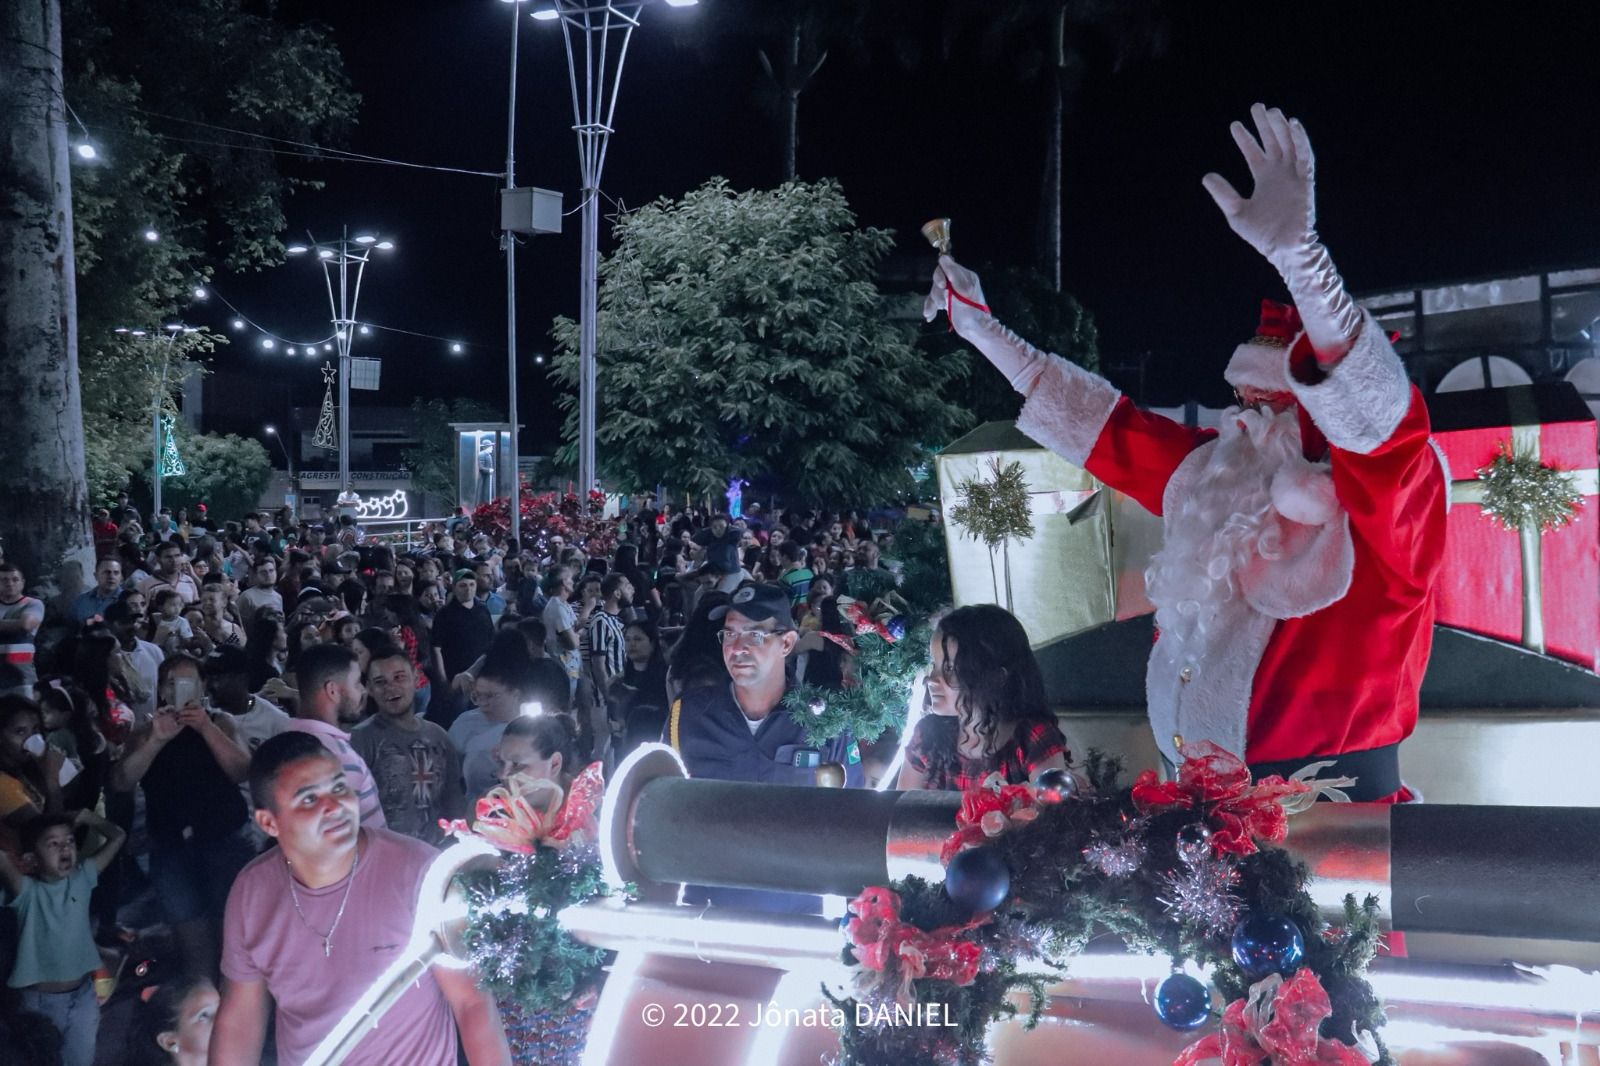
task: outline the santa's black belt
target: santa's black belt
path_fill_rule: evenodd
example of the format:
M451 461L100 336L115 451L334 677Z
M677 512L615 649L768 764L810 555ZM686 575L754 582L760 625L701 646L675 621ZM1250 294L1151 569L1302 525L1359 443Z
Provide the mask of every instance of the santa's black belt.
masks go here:
M1399 743L1376 748L1336 755L1318 755L1268 762L1249 762L1249 769L1255 781L1274 774L1287 778L1309 764L1326 761L1334 764L1317 771L1318 778L1353 777L1357 783L1345 790L1353 802L1369 802L1390 796L1403 787L1398 764Z

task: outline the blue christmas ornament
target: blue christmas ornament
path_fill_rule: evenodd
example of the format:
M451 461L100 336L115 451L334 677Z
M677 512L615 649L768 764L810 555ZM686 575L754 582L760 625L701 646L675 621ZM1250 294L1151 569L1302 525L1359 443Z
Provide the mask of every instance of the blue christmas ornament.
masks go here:
M896 615L887 622L886 627L889 635L892 639L897 641L903 639L906 633L906 621L903 615Z
M1165 1025L1180 1031L1192 1030L1205 1024L1211 1016L1211 999L1208 989L1197 979L1179 971L1168 976L1156 988L1153 1003L1156 1014Z
M973 913L991 911L1001 904L1010 891L1010 871L995 849L988 847L977 847L962 851L953 858L945 870L944 888L950 899Z
M1232 937L1232 954L1235 962L1252 982L1260 980L1273 973L1289 976L1297 968L1304 955L1304 939L1298 927L1286 917L1269 914L1254 914L1248 916L1236 927Z

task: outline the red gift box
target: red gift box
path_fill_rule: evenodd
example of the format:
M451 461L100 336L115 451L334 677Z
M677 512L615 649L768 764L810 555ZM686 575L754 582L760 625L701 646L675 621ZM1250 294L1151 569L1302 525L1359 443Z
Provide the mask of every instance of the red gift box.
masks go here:
M1596 421L1572 384L1562 382L1439 394L1428 399L1434 438L1448 460L1452 485L1445 560L1441 570L1437 622L1522 646L1600 671L1600 511ZM1482 512L1483 486L1476 475L1504 451L1566 471L1582 501L1569 524L1541 533L1535 528L1509 530Z

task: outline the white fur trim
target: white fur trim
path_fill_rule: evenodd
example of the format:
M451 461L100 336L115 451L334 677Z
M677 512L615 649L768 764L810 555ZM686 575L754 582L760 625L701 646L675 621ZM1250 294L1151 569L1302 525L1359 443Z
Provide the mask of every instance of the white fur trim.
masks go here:
M1238 596L1221 606L1216 627L1228 637L1210 647L1203 663L1188 661L1179 643L1162 637L1152 650L1147 669L1147 711L1157 746L1174 764L1183 761L1173 739L1181 735L1185 744L1206 739L1232 752L1243 753L1254 676L1277 622L1252 608ZM1179 502L1195 489L1216 441L1210 441L1190 453L1169 481L1164 492L1163 513L1170 516L1180 512Z
M1445 490L1443 495L1445 512L1449 514L1452 503L1452 495L1451 490L1452 478L1448 458L1436 439L1431 436L1428 439L1428 444L1433 451L1440 465L1444 480Z
M1249 386L1269 391L1287 392L1291 389L1288 370L1288 347L1257 343L1253 341L1238 345L1224 372L1225 381L1236 388Z
M1241 593L1254 610L1272 619L1303 617L1337 602L1347 594L1353 579L1354 547L1347 514L1339 513L1335 519L1319 526L1302 525L1291 521L1278 523L1278 557L1270 561L1259 558L1246 565L1237 576Z
M1363 326L1350 350L1321 383L1311 385L1291 379L1294 394L1332 445L1344 450L1367 455L1388 441L1411 405L1411 385L1401 361L1392 348L1382 328L1364 311Z
M1274 509L1285 518L1304 525L1320 526L1330 521L1337 512L1339 506L1331 474L1314 466L1309 466L1299 470L1288 468L1280 470L1274 475L1270 489Z
M1084 466L1121 396L1120 392L1108 382L1054 354L1046 356L1045 366L1029 392L1027 400L1016 422L1019 430L1080 468Z

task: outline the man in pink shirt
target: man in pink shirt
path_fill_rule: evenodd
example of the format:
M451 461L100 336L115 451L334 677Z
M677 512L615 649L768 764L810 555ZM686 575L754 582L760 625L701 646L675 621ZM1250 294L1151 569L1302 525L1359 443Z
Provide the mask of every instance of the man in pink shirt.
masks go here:
M337 644L317 644L301 654L296 670L299 698L297 714L286 729L315 735L340 762L348 785L358 800L362 826L383 828L387 826L375 779L365 761L349 742L349 730L360 722L366 695L357 658L353 652Z
M357 801L341 765L313 736L288 731L265 742L252 758L250 782L257 824L279 844L247 865L235 881L227 903L222 966L224 982L207 1060L210 1066L238 1066L259 1063L271 1009L275 1004L277 1060L282 1066L300 1066L397 956L410 937L421 882L437 851L423 842L388 831L360 826ZM457 1030L471 1066L510 1066L510 1055L493 997L477 988L471 971L437 965L423 974L344 1059L346 1066L455 1066Z

